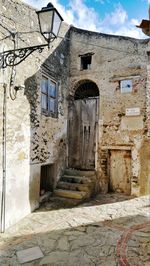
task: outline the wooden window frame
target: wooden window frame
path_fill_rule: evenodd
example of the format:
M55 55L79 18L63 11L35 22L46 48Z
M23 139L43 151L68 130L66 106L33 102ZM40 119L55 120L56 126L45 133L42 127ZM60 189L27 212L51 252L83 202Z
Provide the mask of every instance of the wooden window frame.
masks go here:
M55 118L59 117L58 116L58 83L55 81L50 77L44 74L42 74L41 87L41 111L43 115L48 116ZM55 84L55 96L51 95L50 94L49 86L51 82L52 83ZM47 87L45 91L44 93L44 89L42 92L42 82L44 79L47 80ZM46 109L42 107L42 95L46 96ZM50 102L52 100L54 100L54 111L50 110L51 105Z
M94 53L85 53L87 54L83 54L79 55L80 59L80 70L82 71L87 70L91 70L93 57ZM87 62L85 61L89 61L89 63Z
M81 56L81 68L80 66L81 71L84 70L91 70L92 59L92 55L87 55L89 56ZM85 61L89 61L90 63L89 64Z

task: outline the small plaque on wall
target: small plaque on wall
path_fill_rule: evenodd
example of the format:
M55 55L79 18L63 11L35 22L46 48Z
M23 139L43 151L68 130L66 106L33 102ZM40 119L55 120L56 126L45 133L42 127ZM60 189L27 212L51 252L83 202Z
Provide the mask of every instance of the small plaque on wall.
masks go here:
M126 116L136 116L140 115L140 108L136 107L137 108L126 108Z

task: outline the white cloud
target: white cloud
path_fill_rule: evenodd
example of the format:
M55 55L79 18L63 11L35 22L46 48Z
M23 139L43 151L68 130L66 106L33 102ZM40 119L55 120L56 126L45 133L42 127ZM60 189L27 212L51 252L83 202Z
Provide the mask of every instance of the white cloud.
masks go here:
M58 0L51 0L51 2L58 10L62 16L65 22L69 24L73 24L74 20L74 16L72 11L69 7L68 9L64 7L64 6L60 4ZM39 9L43 8L41 7L47 6L48 1L46 0L22 0L26 3L30 5Z
M96 12L93 8L90 8L85 5L83 0L73 0L75 1L70 1L70 5L71 11L74 17L74 19L73 24L77 26L78 27L85 28L92 31L97 31L100 23L99 20L98 14Z
M99 2L101 4L110 3L111 0L94 0L95 2Z
M126 11L120 3L116 6L114 10L109 14L105 14L105 17L102 19L100 14L93 8L87 6L84 0L70 0L67 7L60 4L59 0L50 0L53 4L58 10L62 16L65 22L72 24L77 27L93 31L96 31L110 34L127 36L135 38L145 38L144 34L138 29L134 26L140 23L136 18L129 20L128 15ZM47 0L23 0L28 4L40 9L42 7L47 5ZM95 0L101 4L107 1L107 2L110 0Z
M112 25L123 24L127 21L128 17L127 13L123 8L121 5L122 4L118 4L114 11L109 15L110 21L110 22Z

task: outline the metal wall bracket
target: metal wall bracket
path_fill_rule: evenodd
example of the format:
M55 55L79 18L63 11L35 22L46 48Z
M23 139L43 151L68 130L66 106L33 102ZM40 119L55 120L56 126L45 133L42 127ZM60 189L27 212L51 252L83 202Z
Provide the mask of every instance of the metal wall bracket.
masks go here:
M40 45L34 46L26 47L18 49L5 51L1 53L0 54L0 68L6 68L8 66L15 66L19 64L23 61L31 54L35 51L38 51L40 53L43 51L44 47L48 46L48 44L42 44L44 45Z

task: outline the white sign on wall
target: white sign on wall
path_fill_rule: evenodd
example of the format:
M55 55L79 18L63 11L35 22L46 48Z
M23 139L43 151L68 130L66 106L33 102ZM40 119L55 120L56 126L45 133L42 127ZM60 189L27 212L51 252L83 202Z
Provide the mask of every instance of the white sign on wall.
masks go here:
M136 107L137 108L126 108L126 116L136 116L140 115L140 108Z

